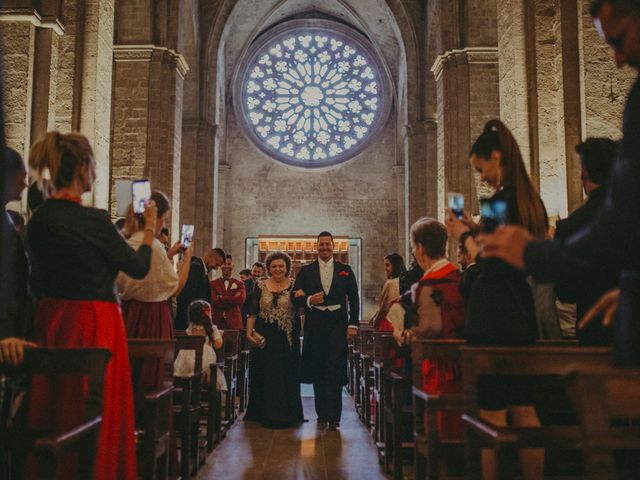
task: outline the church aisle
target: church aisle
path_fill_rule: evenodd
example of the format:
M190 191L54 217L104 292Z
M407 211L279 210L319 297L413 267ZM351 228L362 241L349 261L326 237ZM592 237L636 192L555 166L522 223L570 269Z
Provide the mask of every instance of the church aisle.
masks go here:
M355 479L386 480L377 458L377 451L369 434L359 420L350 397L343 395L343 413L340 430L336 432L323 431L316 426L313 398L310 394L311 389L303 386L303 404L305 416L310 421L298 427L282 430L269 430L253 423L245 423L241 420L232 428L223 442L212 452L197 478L201 480L217 479L234 480L251 480L255 479L276 480L304 479L313 480Z

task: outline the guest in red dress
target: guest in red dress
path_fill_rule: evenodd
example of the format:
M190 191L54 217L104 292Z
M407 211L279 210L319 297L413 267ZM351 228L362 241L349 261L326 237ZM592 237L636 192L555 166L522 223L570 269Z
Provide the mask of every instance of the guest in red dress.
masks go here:
M31 148L30 165L40 176L48 169L55 188L52 197L35 211L28 228L28 239L33 255L34 278L39 294L35 317L36 340L40 345L48 347L98 347L110 350L112 355L105 372L103 403L103 417L95 463L96 479L136 479L136 467L132 389L126 340L122 316L114 291L114 280L120 269L137 278L143 278L149 270L152 252L150 246L154 236L157 210L152 201L143 213L147 226L138 251L133 250L115 228L107 212L81 206L81 194L91 191L95 178L95 162L92 149L86 137L78 133L63 134L50 132ZM60 381L48 382L41 378L34 379L32 386L32 399L29 409L29 424L42 428L67 429L82 422L85 388L81 379L63 377ZM60 466L60 474L67 478L75 477L74 462L71 458ZM33 477L43 476L32 470Z
M116 279L116 285L121 298L126 332L128 338L145 338L170 339L174 337L171 309L167 300L181 291L187 281L191 259L192 251L190 247L184 251L177 274L171 259L182 249L179 241L167 251L158 239L154 238L150 246L153 253L149 272L143 279L133 278L125 272L121 272ZM156 390L162 385L164 372L160 361L153 360L134 363L132 374L134 383L142 393ZM124 232L129 236L128 243L133 249L138 249L142 242L146 229L145 219L136 218L130 210ZM157 216L154 233L157 235L164 224L164 217L171 207L167 195L153 190L151 197L157 207Z
M246 290L243 282L239 280L232 278L233 264L232 256L227 253L225 262L221 267L222 277L211 282L212 316L213 322L222 330L227 329L240 330L244 329L242 314L242 307L246 299Z

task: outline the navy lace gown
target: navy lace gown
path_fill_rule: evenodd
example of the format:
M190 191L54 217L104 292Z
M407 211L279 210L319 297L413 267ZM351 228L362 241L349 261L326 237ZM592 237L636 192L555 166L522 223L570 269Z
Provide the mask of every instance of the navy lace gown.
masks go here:
M290 296L292 286L280 292L271 292L264 282L259 282L255 287L248 315L256 315L255 330L266 338L264 349L252 348L250 360L250 385L249 402L244 421L256 421L268 428L287 428L303 421L303 414L300 393L299 371L300 361L299 324Z

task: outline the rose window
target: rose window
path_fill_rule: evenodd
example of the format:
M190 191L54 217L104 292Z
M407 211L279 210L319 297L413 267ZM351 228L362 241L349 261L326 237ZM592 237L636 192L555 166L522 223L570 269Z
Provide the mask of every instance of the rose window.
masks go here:
M258 39L251 48L236 81L234 94L236 110L255 144L267 154L288 164L307 167L319 167L342 162L361 152L380 130L387 118L389 107L386 97L389 91L387 74L368 45L366 38L344 26L330 21L318 20L311 23L307 20L289 22L268 35L268 40Z

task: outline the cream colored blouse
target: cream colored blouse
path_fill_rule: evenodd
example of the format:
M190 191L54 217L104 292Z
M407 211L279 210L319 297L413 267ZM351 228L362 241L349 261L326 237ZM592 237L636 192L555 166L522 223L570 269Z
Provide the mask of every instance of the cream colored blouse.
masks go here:
M152 252L150 269L147 275L142 279L136 280L128 276L121 271L116 278L116 286L122 300L137 300L143 302L155 302L164 301L171 297L175 292L178 286L179 280L178 276L171 261L168 257L163 245L158 239L154 238L151 246ZM132 248L137 250L142 244L144 232L137 232L130 237L128 241Z
M393 302L398 299L400 295L399 286L399 277L387 280L383 287L378 308L369 321L370 325L374 326L374 328L378 328L382 320L386 317Z

